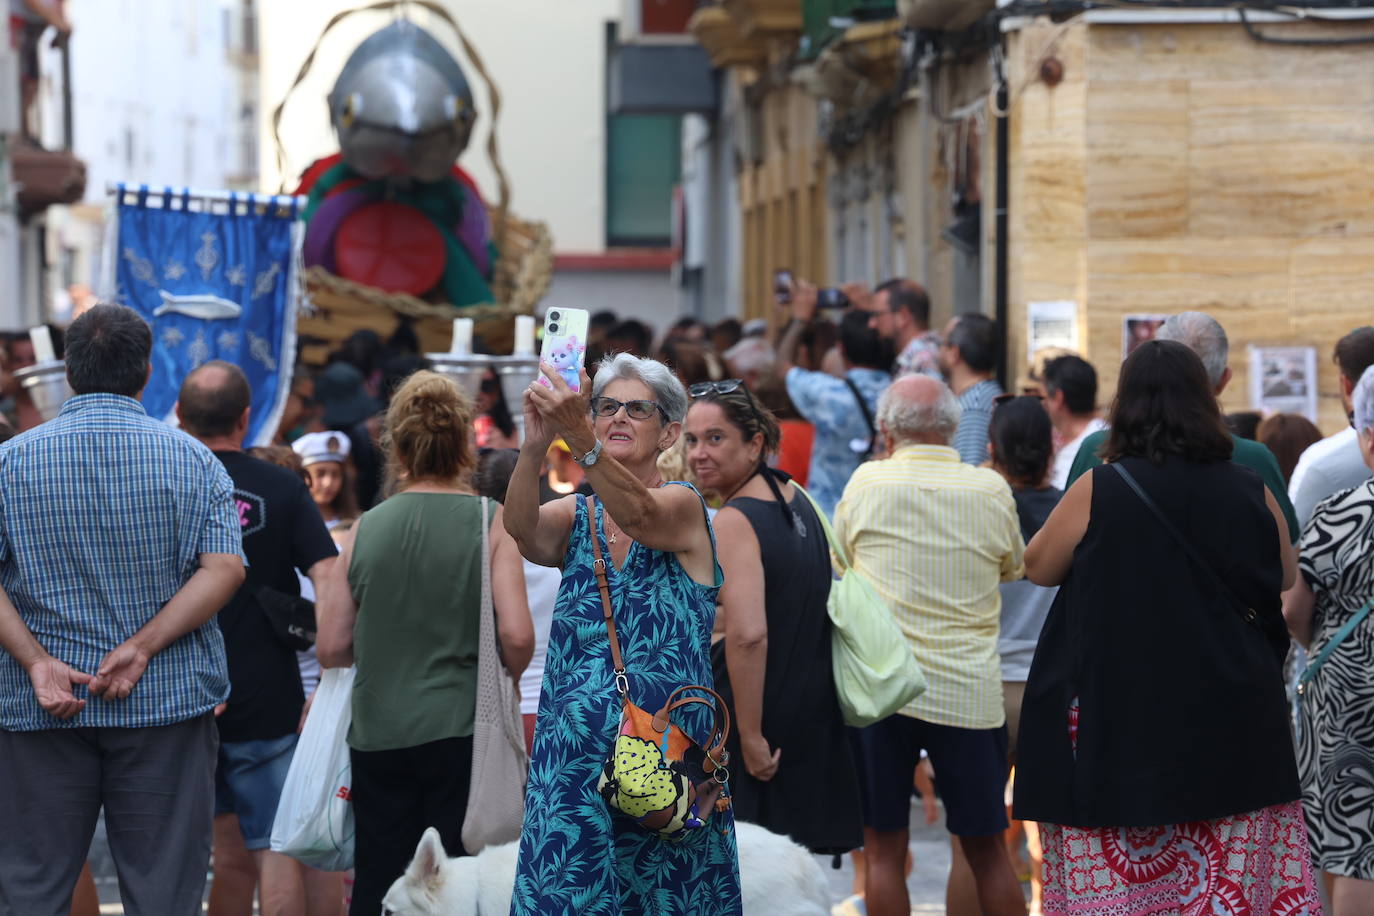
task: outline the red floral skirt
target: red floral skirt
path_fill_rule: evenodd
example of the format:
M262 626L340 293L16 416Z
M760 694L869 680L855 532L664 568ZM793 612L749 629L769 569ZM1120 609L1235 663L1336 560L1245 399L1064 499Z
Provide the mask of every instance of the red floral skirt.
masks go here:
M1296 801L1245 814L1212 820L1144 828L1080 828L1041 823L1039 829L1044 858L1043 913L1047 916L1078 914L1097 916L1143 916L1147 914L1190 916L1321 916L1322 911L1313 873L1306 829L1300 802Z

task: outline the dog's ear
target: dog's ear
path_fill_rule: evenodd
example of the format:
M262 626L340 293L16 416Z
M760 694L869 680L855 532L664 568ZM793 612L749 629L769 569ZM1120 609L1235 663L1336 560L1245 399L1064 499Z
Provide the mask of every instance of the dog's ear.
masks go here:
M447 859L447 855L438 832L435 828L429 826L425 831L420 840L414 857L407 871L407 876L413 880L430 884L438 880L442 866Z

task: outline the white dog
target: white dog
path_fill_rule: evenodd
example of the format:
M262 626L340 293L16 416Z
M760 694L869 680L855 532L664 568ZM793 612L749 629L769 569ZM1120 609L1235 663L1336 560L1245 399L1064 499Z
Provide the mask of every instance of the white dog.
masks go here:
M427 828L405 873L394 882L383 900L383 916L503 916L509 912L517 862L518 842L488 848L475 857L448 858L436 829ZM823 871L807 850L787 838L755 825L738 823L737 830L744 915L753 916L827 916L830 912L829 891Z

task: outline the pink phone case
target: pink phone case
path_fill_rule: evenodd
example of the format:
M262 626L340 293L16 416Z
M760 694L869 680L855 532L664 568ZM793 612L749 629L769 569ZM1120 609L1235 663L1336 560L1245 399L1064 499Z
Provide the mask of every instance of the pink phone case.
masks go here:
M573 390L580 390L580 379L586 356L586 339L589 326L589 314L586 310L561 308L550 309L545 318L545 332L541 348L541 361L554 368ZM541 374L538 381L547 387L552 387L548 380Z

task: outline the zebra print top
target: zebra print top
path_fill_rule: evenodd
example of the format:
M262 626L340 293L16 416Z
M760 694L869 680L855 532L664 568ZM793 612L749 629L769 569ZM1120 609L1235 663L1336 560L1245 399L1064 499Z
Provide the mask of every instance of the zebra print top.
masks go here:
M1374 881L1374 805L1369 804L1369 787L1374 784L1374 644L1374 615L1370 615L1335 649L1305 689L1301 699L1298 757L1303 786L1303 801L1315 862L1323 871ZM1335 634L1374 594L1374 480L1335 494L1318 506L1301 540L1300 571L1316 597L1309 659L1315 657Z

